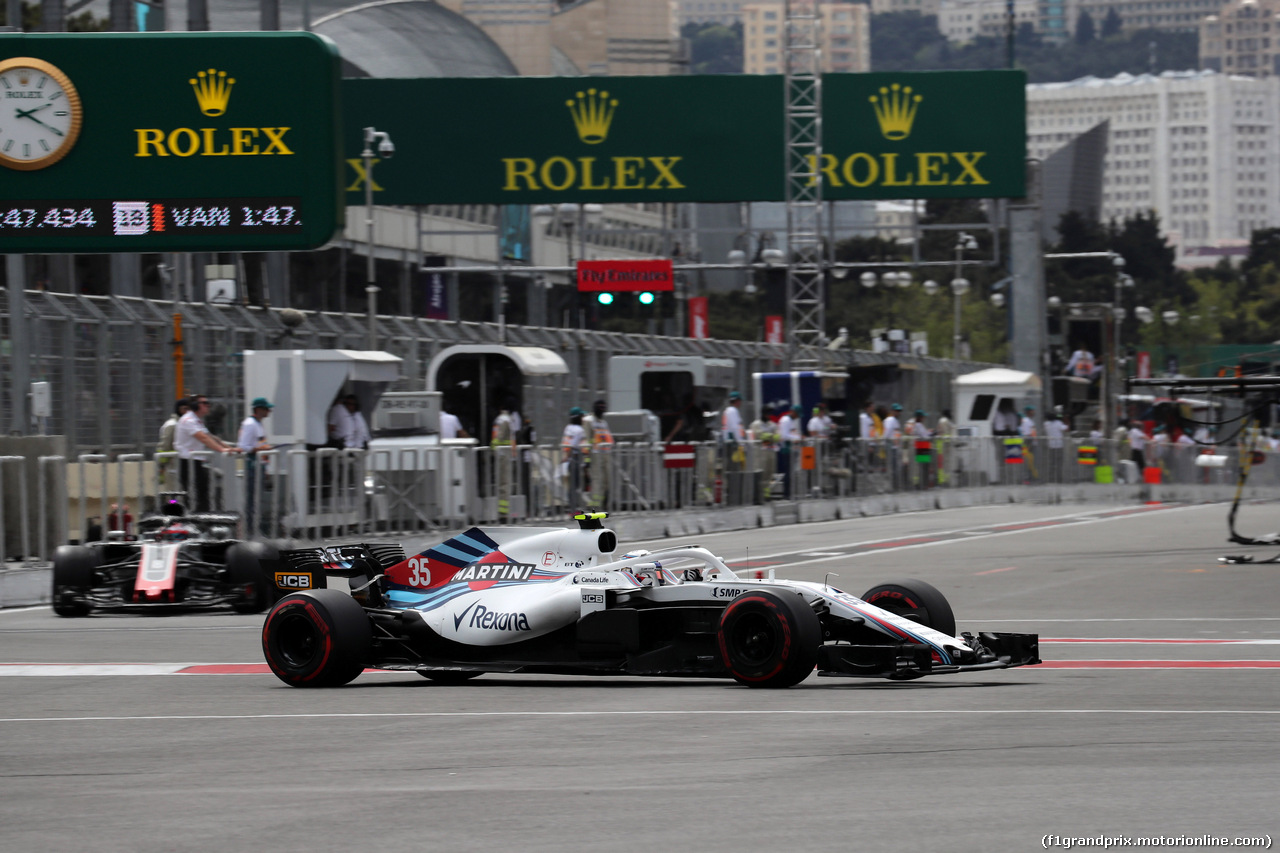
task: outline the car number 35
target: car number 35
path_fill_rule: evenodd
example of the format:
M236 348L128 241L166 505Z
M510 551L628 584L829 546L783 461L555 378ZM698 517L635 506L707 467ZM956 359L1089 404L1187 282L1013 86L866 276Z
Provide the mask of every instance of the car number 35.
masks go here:
M431 583L431 575L428 566L427 560L415 557L408 561L410 571L409 578L409 585L416 587L429 587Z

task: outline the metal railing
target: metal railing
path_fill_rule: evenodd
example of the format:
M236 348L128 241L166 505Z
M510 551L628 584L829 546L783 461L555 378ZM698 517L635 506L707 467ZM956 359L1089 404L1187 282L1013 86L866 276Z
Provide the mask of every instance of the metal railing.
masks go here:
M205 510L238 516L240 537L321 541L357 535L393 536L437 531L469 525L563 521L586 506L627 514L699 510L937 490L1116 483L1232 486L1236 481L1240 449L1147 443L1140 469L1128 444L1109 441L958 437L929 439L801 441L776 446L756 441L676 445L621 443L590 453L568 453L549 445L486 447L444 445L394 450L276 449L250 455L197 453L208 473L208 498L202 503L191 480L185 490L177 454L84 454L71 461L57 456L39 457L37 482L32 484L24 456L0 457L0 564L16 554L27 564L48 560L57 544L108 538L113 530L131 534L134 520L148 513ZM1251 465L1251 486L1280 486L1280 453L1266 452ZM61 493L49 483L67 485Z

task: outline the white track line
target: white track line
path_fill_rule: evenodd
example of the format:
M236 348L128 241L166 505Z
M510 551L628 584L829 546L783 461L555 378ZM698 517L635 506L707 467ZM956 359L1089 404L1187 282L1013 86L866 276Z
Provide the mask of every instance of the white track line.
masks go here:
M230 714L51 717L34 718L18 717L0 718L0 723L200 721L364 719L395 718L547 718L689 716L704 718L708 716L764 715L785 716L856 716L1031 715L1139 715L1164 716L1252 715L1271 716L1280 715L1280 710L1220 709L1017 709L999 708L977 709L894 709L750 709L716 710L712 709L682 710L598 710L466 712L462 711L281 714Z

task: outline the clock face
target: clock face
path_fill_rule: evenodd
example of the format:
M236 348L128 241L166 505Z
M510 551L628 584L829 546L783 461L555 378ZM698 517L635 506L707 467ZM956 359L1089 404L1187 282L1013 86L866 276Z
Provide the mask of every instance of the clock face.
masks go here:
M68 153L74 145L80 129L82 114L79 96L69 78L53 65L28 56L0 60L0 166L18 170L36 170L52 165Z

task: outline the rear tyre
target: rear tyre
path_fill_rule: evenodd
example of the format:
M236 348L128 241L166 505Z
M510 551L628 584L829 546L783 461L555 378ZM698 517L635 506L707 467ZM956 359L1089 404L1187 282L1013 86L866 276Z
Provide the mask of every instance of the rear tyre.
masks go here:
M273 672L285 683L297 687L331 687L345 685L361 674L368 659L372 642L371 624L362 607L347 595L337 590L320 589L308 592L290 594L281 599L269 613L263 628L263 648L265 657Z
M440 670L442 671L418 671L421 676L439 684L450 685L462 684L484 674L480 672L470 671Z
M61 546L56 549L52 566L52 605L54 613L62 617L73 618L87 616L91 608L85 599L93 582L94 573L98 566L98 556L93 549L83 546Z
M717 633L721 661L732 677L740 683L751 687L784 688L797 684L813 672L821 642L820 619L799 595L761 591L744 594L728 605L721 616Z
M951 637L956 636L956 624L952 609L944 595L932 585L917 579L903 579L876 586L862 595L863 600L878 607L919 623Z
M225 556L227 579L233 591L237 593L237 597L232 603L232 607L236 612L249 614L262 612L271 604L273 584L268 579L268 567L275 565L279 558L278 551L272 546L258 542L241 542L228 548Z

